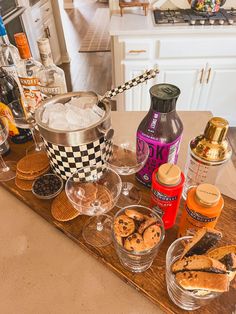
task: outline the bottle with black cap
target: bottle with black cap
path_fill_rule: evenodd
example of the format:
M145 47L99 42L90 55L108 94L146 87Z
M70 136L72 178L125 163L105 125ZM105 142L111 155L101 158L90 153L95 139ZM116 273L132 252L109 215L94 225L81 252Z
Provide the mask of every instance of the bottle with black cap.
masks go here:
M158 84L151 87L150 91L151 101L151 105L149 111L138 127L137 134L137 148L141 150L143 148L139 144L139 140L147 142L150 150L148 159L146 165L136 174L137 180L147 186L151 186L151 180L153 171L161 165L165 163L171 163L176 164L183 130L183 125L176 111L176 102L180 94L180 89L174 85L168 84Z

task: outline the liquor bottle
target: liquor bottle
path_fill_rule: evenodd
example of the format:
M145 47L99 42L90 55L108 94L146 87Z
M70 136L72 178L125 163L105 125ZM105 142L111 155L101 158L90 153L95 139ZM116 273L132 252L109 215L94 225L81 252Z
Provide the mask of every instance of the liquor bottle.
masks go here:
M0 66L8 73L13 76L19 86L21 92L23 91L18 78L17 71L17 65L19 64L20 60L20 56L18 50L15 46L11 44L8 38L4 24L1 15L0 18Z
M64 71L55 65L53 61L50 45L48 38L42 38L37 41L41 59L43 66L38 73L38 77L40 81L40 89L42 93L43 94L50 97L50 96L54 96L60 94L66 93L67 89Z
M145 165L136 175L137 180L147 186L151 185L152 174L154 170L164 163L169 163L176 164L178 156L183 129L183 125L176 111L176 102L180 93L179 87L169 84L158 84L151 87L150 91L151 101L151 106L149 111L140 124L137 131L137 142L140 140L147 142L150 150L148 159Z
M187 161L185 167L185 175L186 179L183 191L183 198L186 199L190 187L205 183L215 184L226 163L230 160L232 154L232 150L228 141L226 137L228 129L228 121L222 118L218 117L212 117L208 122L205 129L203 134L199 135L190 141L188 151L188 156Z
M17 83L14 78L1 68L0 69L0 115L3 115L9 118L10 123L9 124L9 134L11 139L14 143L19 144L24 143L32 139L31 133L29 129L17 128L14 121L14 118L20 118L25 116L24 109L21 102L21 96L19 88Z
M33 59L31 53L27 38L24 33L18 33L14 35L16 43L18 49L22 60L17 67L18 75L21 84L23 89L24 95L24 103L25 107L28 112L34 113L35 109L41 104L42 97L40 90L40 83L37 74L42 67L41 63Z

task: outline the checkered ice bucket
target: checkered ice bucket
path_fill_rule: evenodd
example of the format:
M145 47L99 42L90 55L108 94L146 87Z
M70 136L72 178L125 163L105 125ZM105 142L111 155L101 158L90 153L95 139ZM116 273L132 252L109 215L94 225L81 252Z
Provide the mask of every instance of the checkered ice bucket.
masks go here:
M45 124L42 121L42 116L45 105L52 106L56 103L66 103L73 97L78 97L87 96L98 97L94 92L77 92L75 93L69 93L54 97L48 100L36 110L35 118L41 135L45 144L48 157L49 157L51 166L54 172L61 176L65 181L77 170L84 167L87 167L87 173L82 176L86 177L90 175L88 166L97 165L102 172L104 161L108 160L112 152L112 142L113 130L111 129L110 106L109 102L106 98L98 104L106 112L99 122L90 127L73 131L62 131L51 129Z

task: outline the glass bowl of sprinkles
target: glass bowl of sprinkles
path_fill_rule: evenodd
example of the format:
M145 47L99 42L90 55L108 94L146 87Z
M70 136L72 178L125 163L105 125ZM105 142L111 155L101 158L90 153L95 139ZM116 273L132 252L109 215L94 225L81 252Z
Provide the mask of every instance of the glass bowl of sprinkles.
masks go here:
M32 193L38 198L43 199L51 199L55 197L62 191L63 187L63 182L62 178L55 174L49 173L51 174L46 174L38 178L34 181L32 189Z

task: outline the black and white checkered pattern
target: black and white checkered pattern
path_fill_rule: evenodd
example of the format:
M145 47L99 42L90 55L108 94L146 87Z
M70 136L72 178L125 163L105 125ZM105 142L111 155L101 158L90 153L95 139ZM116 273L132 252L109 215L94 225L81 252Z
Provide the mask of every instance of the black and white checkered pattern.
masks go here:
M112 153L112 141L107 141L103 136L101 138L93 142L82 145L67 147L54 144L50 143L43 139L46 147L46 151L50 160L51 168L52 166L53 171L62 177L62 179L66 180L70 177L72 173L81 168L87 167L83 173L81 173L81 179L85 179L91 175L91 172L88 166L96 165L98 167L102 169L104 162L108 160Z
M159 72L159 70L157 69L152 69L150 70L145 72L141 75L136 77L129 81L124 83L124 84L113 89L105 93L104 97L111 98L115 96L120 93L121 93L147 80L155 77Z

